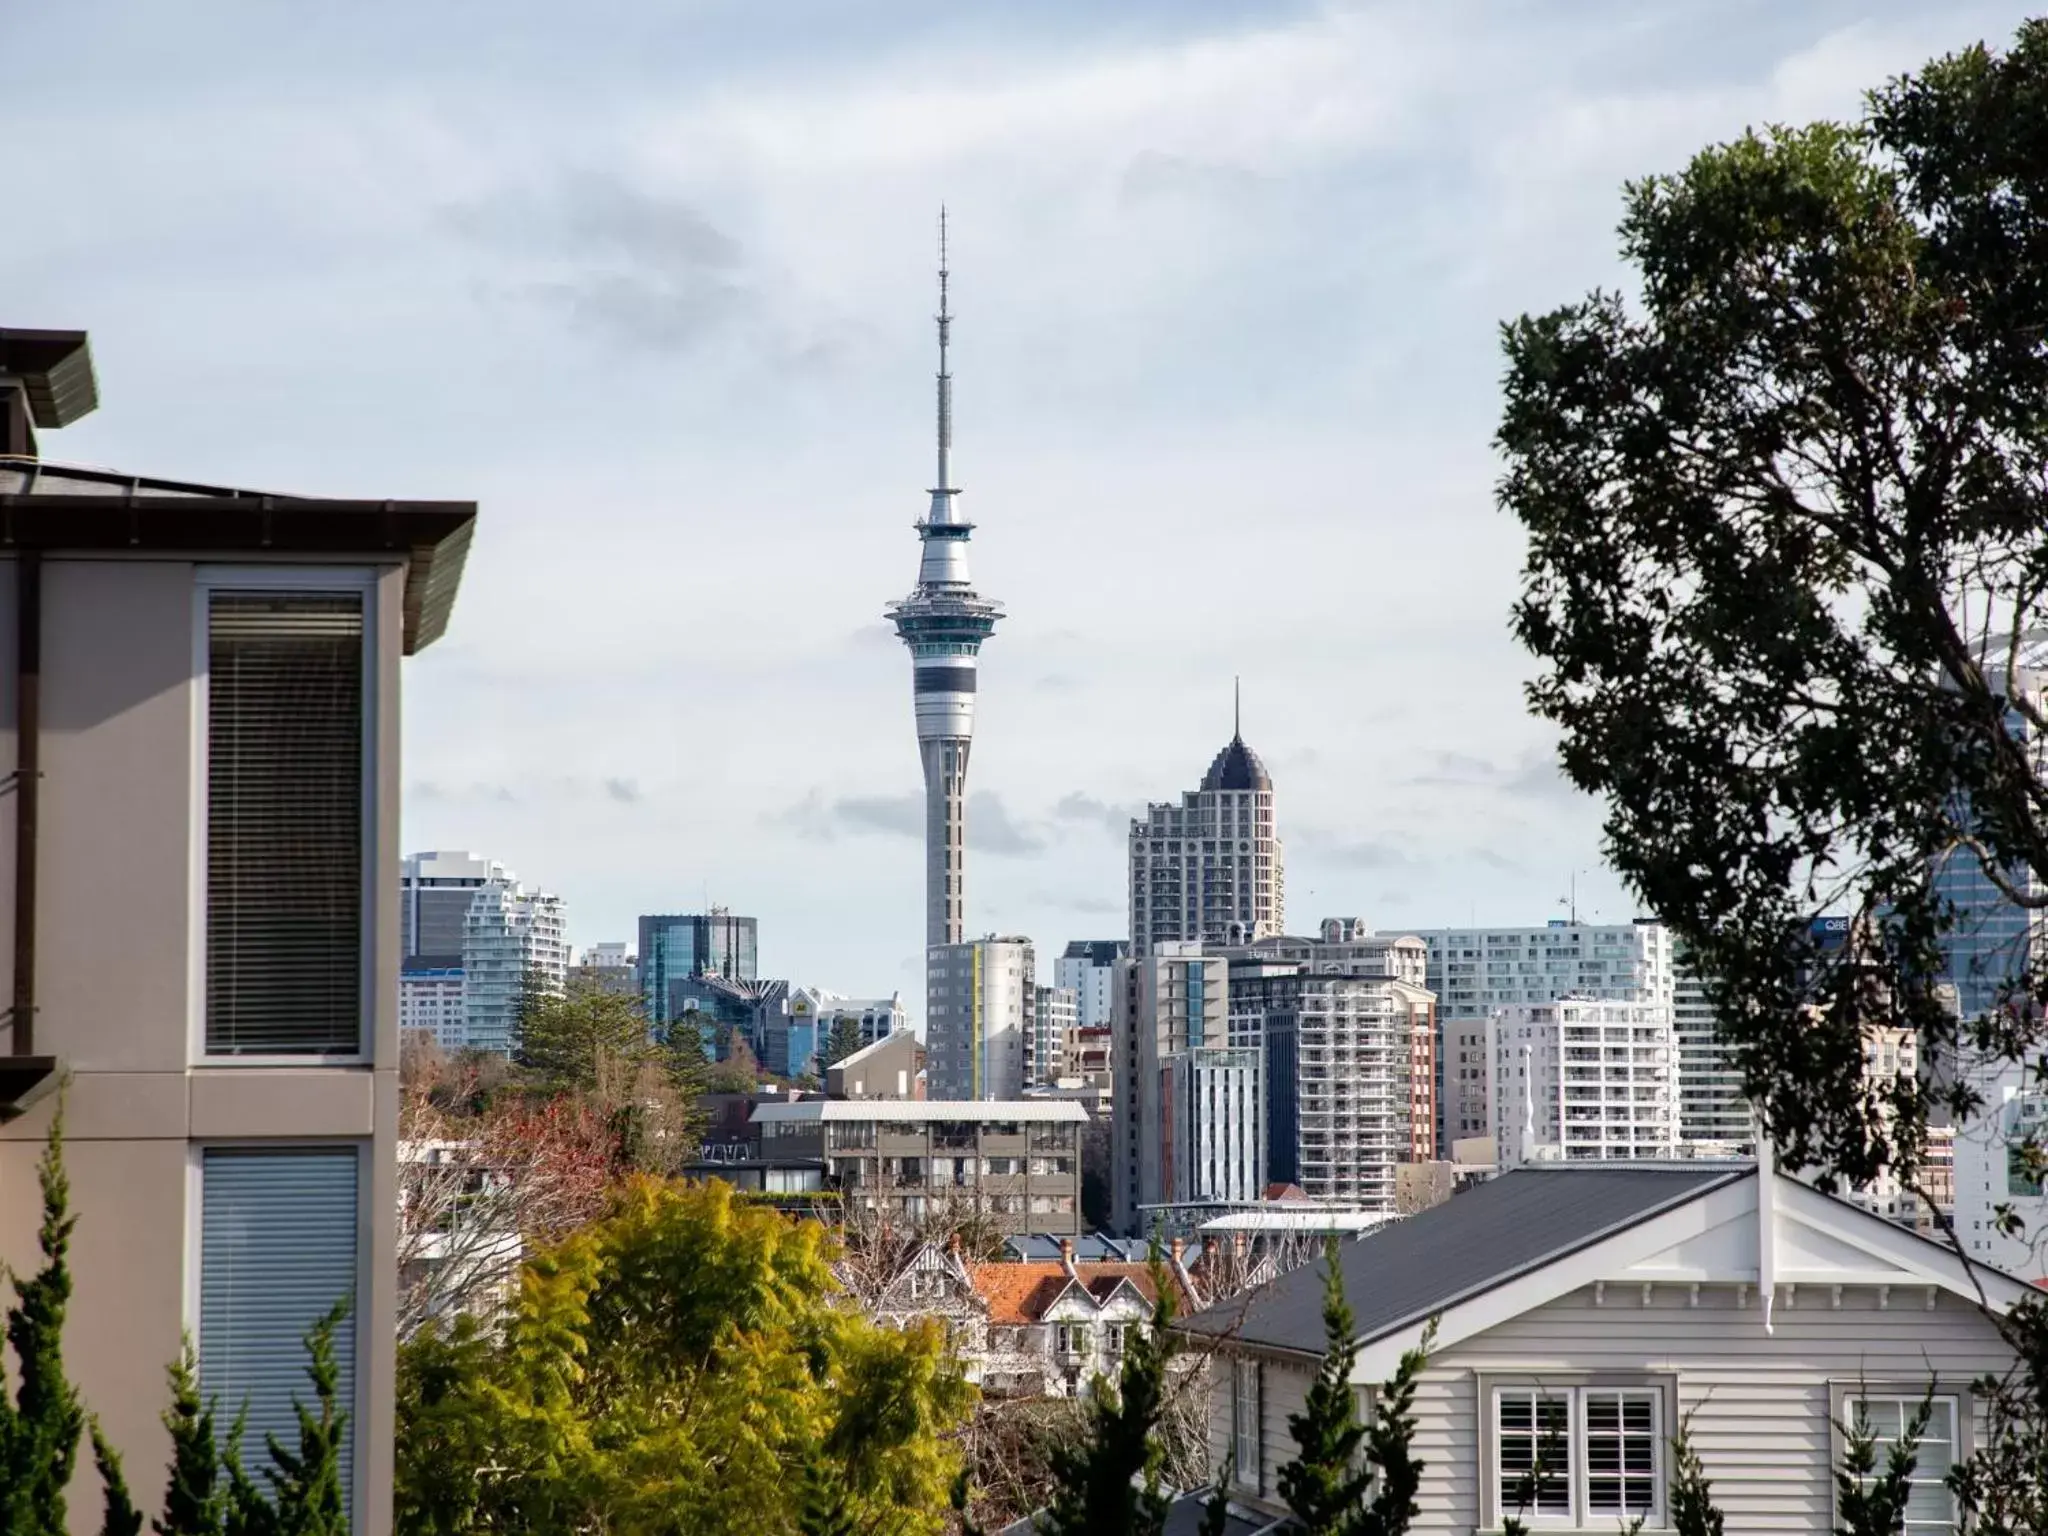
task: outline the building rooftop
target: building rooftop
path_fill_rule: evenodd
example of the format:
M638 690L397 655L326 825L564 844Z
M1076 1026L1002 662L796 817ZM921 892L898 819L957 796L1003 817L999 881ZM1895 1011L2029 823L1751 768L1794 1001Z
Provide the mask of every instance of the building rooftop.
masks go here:
M997 1101L960 1100L815 1100L758 1104L751 1117L752 1123L800 1123L814 1121L915 1123L929 1121L1024 1122L1061 1122L1085 1124L1089 1116L1082 1104L1067 1100Z
M1241 737L1234 735L1231 741L1217 754L1200 786L1203 791L1271 791L1272 782L1260 759L1243 741Z
M1071 1275L1064 1261L1001 1261L971 1266L971 1275L976 1292L987 1305L992 1326L1018 1326L1040 1322L1049 1308L1077 1282L1097 1306L1105 1305L1123 1284L1130 1284L1149 1305L1158 1298L1148 1263L1076 1261ZM1190 1302L1186 1291L1176 1280L1181 1310L1185 1313Z
M1357 1339L1369 1343L1527 1274L1718 1186L1752 1176L1753 1163L1641 1167L1610 1163L1518 1168L1448 1202L1338 1246L1345 1289L1354 1309ZM1324 1347L1322 1267L1316 1263L1297 1268L1255 1291L1218 1303L1183 1324L1190 1332L1235 1338L1249 1344L1320 1357Z

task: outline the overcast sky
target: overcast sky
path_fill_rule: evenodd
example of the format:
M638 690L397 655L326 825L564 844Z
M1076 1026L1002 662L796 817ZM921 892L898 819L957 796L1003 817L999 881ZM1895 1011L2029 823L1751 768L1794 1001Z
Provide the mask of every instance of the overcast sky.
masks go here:
M1599 862L1597 809L1565 789L1519 691L1530 666L1505 632L1522 540L1492 502L1499 321L1612 282L1619 184L1757 123L1853 113L1861 87L1978 38L2008 39L2025 6L1873 0L1360 4L775 0L361 0L321 6L262 0L0 2L8 192L0 223L0 324L91 329L103 407L43 446L52 458L300 494L476 498L481 524L448 636L407 665L405 845L478 850L567 899L575 942L631 937L636 913L720 904L760 917L765 972L922 1008L920 794L906 655L880 614L912 585L931 462L935 209L953 209L957 471L978 584L1010 612L983 654L970 826L969 931L1025 932L1047 950L1126 931L1123 832L1131 809L1192 787L1230 732L1231 676L1243 674L1245 734L1275 776L1293 929L1342 913L1385 927L1544 920L1576 877L1581 911L1619 920L1635 909Z

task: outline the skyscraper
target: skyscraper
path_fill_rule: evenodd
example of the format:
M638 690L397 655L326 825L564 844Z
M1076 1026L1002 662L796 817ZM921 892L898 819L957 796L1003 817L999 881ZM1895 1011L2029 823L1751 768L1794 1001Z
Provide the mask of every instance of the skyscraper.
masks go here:
M406 856L401 863L400 896L401 958L431 957L430 964L457 965L463 949L465 918L476 892L489 883L506 881L509 877L503 865L464 851L432 851Z
M743 983L758 980L758 922L752 917L732 915L726 908L715 907L704 913L644 915L639 918L637 937L640 981L647 1018L655 1025L667 1025L680 1011L673 984L690 978L712 976Z
M951 475L951 377L947 367L950 324L943 210L940 226L939 366L937 376L937 474L927 517L916 525L922 550L917 584L911 594L890 604L886 611L912 655L914 712L926 790L926 947L960 944L963 934L966 775L972 738L979 648L1002 615L1001 606L975 592L968 570L967 545L973 525L958 518Z
M465 916L462 976L465 1042L470 1049L507 1053L517 1049L521 1007L532 984L559 995L565 986L569 960L564 903L560 897L500 879L479 888Z
M1035 956L1029 938L989 936L980 940L931 947L927 957L927 1070L931 1098L959 1100L1017 1099L1028 1085L1026 1045L1036 1017Z
M1273 783L1259 759L1235 728L1233 738L1216 756L1197 790L1184 793L1180 804L1151 804L1144 818L1132 820L1130 835L1130 910L1132 957L1144 958L1160 943L1201 942L1239 946L1281 932L1284 921L1284 857L1275 829Z

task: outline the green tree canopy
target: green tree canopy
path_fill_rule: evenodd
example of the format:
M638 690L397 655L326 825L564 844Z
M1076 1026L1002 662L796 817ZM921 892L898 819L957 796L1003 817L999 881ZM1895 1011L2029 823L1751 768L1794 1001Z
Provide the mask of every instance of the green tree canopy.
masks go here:
M498 1337L469 1322L420 1335L401 1348L397 1496L401 1528L428 1536L496 1530L562 1536L589 1530L669 1536L746 1531L765 1536L848 1529L885 1536L938 1532L959 1460L946 1437L970 1409L973 1394L949 1359L937 1324L882 1330L840 1304L824 1230L739 1201L723 1183L684 1187L639 1178L623 1186L609 1214L527 1264L516 1309Z
M1566 775L1606 801L1606 854L1710 978L1720 1026L1738 1046L1747 1088L1790 1162L1851 1183L1919 1170L1930 1109L1968 1112L1977 1097L1966 1076L1865 1086L1863 1032L1875 1023L1915 1029L1928 1053L2027 1064L2040 1054L2048 976L2024 943L1982 957L2005 1006L1954 1009L1937 982L1963 923L1941 871L1958 868L2034 910L2048 905L2048 790L2026 736L2048 731L2038 675L2048 571L2048 23L2029 22L2008 54L1975 47L1874 91L1863 121L1754 133L1628 189L1621 245L1640 278L1635 294L1606 293L1508 326L1501 499L1528 530L1526 582L1514 625L1543 668L1528 692L1535 711L1561 727ZM1817 943L1810 920L1827 912L1853 915L1859 940L1839 955Z

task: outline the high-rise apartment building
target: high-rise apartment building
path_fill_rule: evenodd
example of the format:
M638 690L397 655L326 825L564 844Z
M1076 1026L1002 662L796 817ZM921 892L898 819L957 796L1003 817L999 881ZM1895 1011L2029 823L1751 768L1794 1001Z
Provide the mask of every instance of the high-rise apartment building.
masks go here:
M1669 1003L1620 1002L1568 997L1549 1002L1498 1006L1487 1022L1488 1093L1499 1162L1504 1168L1551 1157L1572 1160L1659 1159L1676 1155L1678 1134L1677 1050Z
M1068 986L1036 986L1033 1027L1027 1040L1026 1079L1028 1086L1052 1085L1064 1072L1064 1052L1067 1039L1081 1024L1079 994Z
M916 525L922 548L917 582L911 594L890 604L886 612L912 656L914 713L926 794L926 947L959 946L964 932L966 786L978 683L978 651L1002 616L1001 605L977 594L968 569L967 547L974 526L959 515L951 472L952 421L949 361L950 315L942 211L938 340L936 477L926 518ZM928 998L928 1017L936 1002Z
M931 1098L954 1100L1017 1099L1026 1087L1026 1047L1037 1014L1034 948L1027 938L990 936L984 939L930 947L927 956L927 1068Z
M1111 1026L1118 1060L1129 1064L1117 1083L1112 1140L1112 1220L1121 1230L1135 1232L1147 1226L1153 1207L1257 1200L1264 1184L1263 1103L1260 1056L1254 1046L1233 1046L1229 1033L1229 960L1197 943L1165 942L1144 958L1121 962L1126 978Z
M399 1026L402 1036L413 1031L427 1035L443 1050L451 1053L466 1048L467 1040L463 994L464 971L461 965L441 965L417 956L402 962L399 990Z
M703 913L644 915L638 919L638 950L640 983L647 1016L652 1025L668 1025L683 1009L674 983L708 975L739 983L758 980L758 924L756 918L734 915L724 908L714 907Z
M1498 1008L1552 1003L1565 996L1662 1005L1668 1012L1674 1003L1676 977L1671 935L1661 923L1645 920L1624 924L1589 924L1556 918L1541 926L1410 930L1428 946L1427 987L1436 994L1440 1026L1437 1142L1441 1157L1459 1137L1492 1135L1495 1117L1488 1095L1489 1050L1485 1040L1487 1018Z
M463 954L463 990L466 1045L472 1049L508 1054L517 1049L520 1006L532 988L559 993L566 985L569 958L564 901L558 896L507 881L487 884L476 891L465 918Z
M1682 951L1676 954L1673 988L1673 1019L1678 1057L1679 1135L1681 1142L1698 1149L1750 1150L1755 1146L1751 1109L1743 1092L1741 1073L1719 1032L1706 978L1686 965Z
M1435 1149L1436 999L1424 985L1428 951L1414 936L1375 933L1358 918L1326 919L1316 939L1280 935L1231 952L1229 1026L1232 1043L1258 1049L1265 1070L1266 1177L1296 1184L1311 1196L1391 1213L1395 1208L1396 1165L1429 1159Z
M427 956L433 964L443 967L459 963L464 941L466 916L476 892L485 885L510 879L503 865L468 852L448 850L417 853L406 857L401 864L399 901L402 961Z
M1125 940L1077 940L1069 943L1056 961L1054 982L1057 986L1071 990L1077 994L1080 1028L1109 1028L1114 1007L1118 960L1128 957L1131 945Z
M1150 804L1144 817L1132 820L1129 836L1130 908L1132 956L1143 958L1164 943L1203 942L1220 945L1243 945L1281 932L1284 924L1284 855L1276 830L1273 785L1266 769L1238 732L1213 760L1198 789L1184 793L1179 804Z

